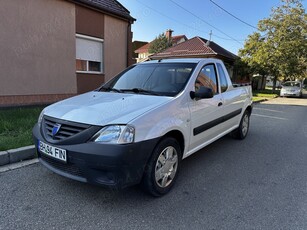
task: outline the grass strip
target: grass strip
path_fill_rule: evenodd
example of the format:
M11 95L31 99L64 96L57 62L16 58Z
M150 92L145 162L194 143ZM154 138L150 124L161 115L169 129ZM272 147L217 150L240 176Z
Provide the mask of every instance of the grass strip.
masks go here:
M32 108L26 107L28 108L9 108L0 110L0 151L17 148L25 146L32 145L33 144L32 135L32 129L37 121L39 115L43 108L44 107L30 107Z

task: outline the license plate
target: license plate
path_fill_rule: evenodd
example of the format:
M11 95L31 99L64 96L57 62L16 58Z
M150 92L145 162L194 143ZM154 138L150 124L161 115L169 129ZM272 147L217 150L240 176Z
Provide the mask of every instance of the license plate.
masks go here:
M64 162L68 162L67 161L66 151L67 150L52 146L41 141L39 141L38 146L39 151L51 157L55 158Z

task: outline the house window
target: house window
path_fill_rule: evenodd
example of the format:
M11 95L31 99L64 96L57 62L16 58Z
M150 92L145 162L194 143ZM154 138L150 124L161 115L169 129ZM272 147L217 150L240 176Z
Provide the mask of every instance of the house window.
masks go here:
M76 71L82 73L88 73L99 74L103 73L103 39L100 39L83 35L76 34Z

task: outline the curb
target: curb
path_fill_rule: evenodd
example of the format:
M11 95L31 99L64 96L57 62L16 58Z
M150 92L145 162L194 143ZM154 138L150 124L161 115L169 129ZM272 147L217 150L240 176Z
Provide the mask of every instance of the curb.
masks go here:
M275 96L275 97L268 99L267 98L256 101L253 101L253 103L256 103L254 104L259 103L271 100L271 99L275 99L281 97L279 96Z
M15 149L11 149L6 151L0 151L0 166L6 165L9 164L16 163L21 161L35 158L36 156L35 146L33 145L29 146L28 146Z
M268 101L268 99L261 99L263 100L253 101L254 105L255 104L263 102Z

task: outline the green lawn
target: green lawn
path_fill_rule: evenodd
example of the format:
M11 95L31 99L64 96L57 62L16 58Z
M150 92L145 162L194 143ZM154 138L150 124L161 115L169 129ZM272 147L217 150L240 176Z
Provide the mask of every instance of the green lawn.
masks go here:
M271 89L266 89L264 90L253 90L253 100L254 102L259 101L266 100L278 97L280 92L280 90L275 90L274 94Z
M31 108L17 108L1 109L0 112L0 151L21 147L31 145L33 144L32 137L32 129L37 120L40 113L43 108L41 107L35 107Z

